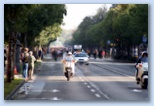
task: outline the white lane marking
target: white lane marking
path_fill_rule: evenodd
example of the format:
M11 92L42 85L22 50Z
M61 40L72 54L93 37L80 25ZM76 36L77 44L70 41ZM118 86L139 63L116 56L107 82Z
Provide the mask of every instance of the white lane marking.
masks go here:
M54 89L52 91L53 93L60 92L60 90Z
M90 88L92 87L88 86L86 87Z
M57 97L52 97L54 98L26 98L29 100L63 100Z
M102 62L98 61L100 62L88 62L90 63L103 65L102 64L108 65L106 64L110 65L108 64L121 65L134 65L134 63L112 63Z
M44 100L49 100L51 98L26 98L29 100L41 100L39 99Z
M86 81L84 84L87 85Z
M107 95L100 90L99 90L98 86L97 86L93 83L91 82L87 79L85 80L94 88L102 95L106 98L106 99L111 100ZM76 69L78 72L79 73L82 75L84 74L81 73L81 69L80 71L77 67ZM80 79L82 78L80 77L79 77ZM78 75L79 75L79 74L78 73Z
M85 81L80 77L78 78L82 81Z
M56 89L52 89L54 90L31 90L31 92L49 92L56 93L61 91L57 89Z
M111 99L104 93L93 83L89 81L88 81L92 87L96 89L99 93L109 100Z
M133 89L132 91L135 92L142 92L142 90Z
M55 97L52 99L50 100L62 100L58 98L59 97Z
M95 92L95 90L93 89L91 89L91 92Z
M131 79L134 79L134 76L133 78L131 77L130 76L130 75L123 73L119 72L119 69L114 69L110 67L106 67L99 65L95 64L93 65L99 66L99 67L108 69L113 72L118 74L123 75Z
M99 94L95 94L96 97L100 98L101 96Z

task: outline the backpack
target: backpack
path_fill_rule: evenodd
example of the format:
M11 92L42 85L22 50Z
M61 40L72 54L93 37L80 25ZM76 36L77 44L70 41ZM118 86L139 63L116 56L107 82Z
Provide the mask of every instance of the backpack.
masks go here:
M29 62L25 60L27 60L27 58L26 53L22 53L21 56L22 63L23 62Z

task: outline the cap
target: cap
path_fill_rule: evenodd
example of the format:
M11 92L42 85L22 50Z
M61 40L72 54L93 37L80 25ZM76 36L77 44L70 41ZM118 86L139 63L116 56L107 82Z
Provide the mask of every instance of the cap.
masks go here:
M68 54L73 54L70 52L68 52Z

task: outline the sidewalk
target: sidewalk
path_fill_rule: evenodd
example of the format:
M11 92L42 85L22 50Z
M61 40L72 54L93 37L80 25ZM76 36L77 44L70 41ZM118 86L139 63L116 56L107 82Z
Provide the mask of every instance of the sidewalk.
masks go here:
M30 80L25 83L24 78L22 76L22 74L14 74L14 79L19 79L17 78L23 79L17 86L16 84L16 87L12 89L12 91L3 99L6 100L12 100L19 91L19 90L23 85L28 83L29 81L30 83ZM4 68L4 78L6 78L7 70L7 68ZM38 67L35 67L36 70L39 66L36 66ZM21 69L21 71L22 71L22 70ZM5 83L5 82L4 81L4 83ZM4 89L5 89L5 88L4 87Z
M14 74L14 78L21 78L22 80L22 74ZM6 78L7 74L7 68L4 68L4 78Z

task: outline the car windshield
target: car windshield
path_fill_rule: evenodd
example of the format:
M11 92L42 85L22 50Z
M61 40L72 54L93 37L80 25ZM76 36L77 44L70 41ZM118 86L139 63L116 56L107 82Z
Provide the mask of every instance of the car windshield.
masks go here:
M148 58L146 57L145 57L141 59L141 62L148 62Z
M87 55L85 54L76 54L75 57L87 57Z

